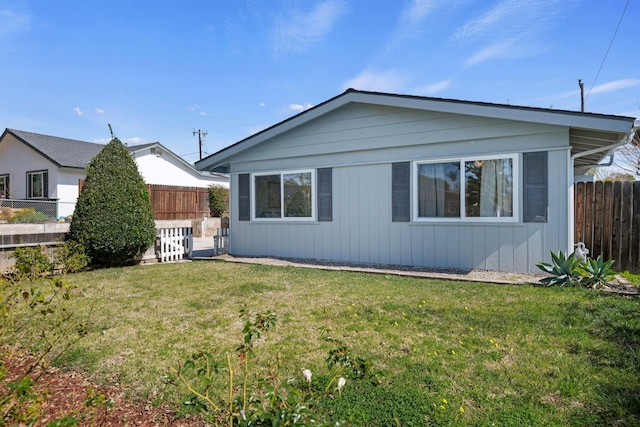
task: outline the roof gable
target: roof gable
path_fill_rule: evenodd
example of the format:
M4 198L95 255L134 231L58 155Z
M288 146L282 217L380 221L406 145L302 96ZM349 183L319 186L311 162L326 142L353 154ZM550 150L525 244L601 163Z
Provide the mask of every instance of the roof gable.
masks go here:
M229 164L234 156L263 142L351 103L361 103L470 116L486 117L523 122L562 126L570 129L570 140L574 154L580 153L611 145L616 142L632 130L634 118L627 117L531 107L526 107L469 101L363 91L349 89L343 93L297 115L287 119L221 150L195 163L196 169L224 172L229 172ZM604 154L597 152L580 160L585 164L596 163Z
M190 172L197 176L204 178L216 178L225 179L228 177L212 172L204 172L196 169L193 164L189 163L181 157L174 153L158 142L154 142L152 143L148 143L131 146L127 146L127 148L131 153L135 155L138 153L155 148L160 149L160 155L167 154L185 167Z
M1 142L7 134L11 134L15 138L31 148L38 153L59 167L68 168L84 169L87 165L105 146L100 144L45 135L12 129L6 129L0 138Z

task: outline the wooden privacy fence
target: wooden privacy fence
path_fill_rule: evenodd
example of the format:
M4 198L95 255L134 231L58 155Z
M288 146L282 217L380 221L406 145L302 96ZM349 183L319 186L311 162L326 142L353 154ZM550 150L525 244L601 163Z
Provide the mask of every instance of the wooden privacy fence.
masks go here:
M188 219L194 219L210 216L209 201L209 189L202 187L191 187L175 186L151 184L147 184L155 220ZM84 179L80 179L78 183L80 193L84 184Z
M640 182L590 182L574 184L575 208L575 242L583 241L590 251L590 256L594 258L601 254L604 259L615 259L614 270L640 273Z
M206 217L210 217L209 202L208 198L209 194L209 188L172 186L164 185L155 185L149 184L148 187L151 201L154 213L154 219L159 220L182 219L192 219Z

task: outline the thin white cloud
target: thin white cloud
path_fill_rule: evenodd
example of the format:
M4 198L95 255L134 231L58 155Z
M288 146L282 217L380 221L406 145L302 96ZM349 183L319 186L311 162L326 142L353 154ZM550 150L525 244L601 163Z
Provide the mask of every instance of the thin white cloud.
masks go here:
M421 95L431 96L441 92L451 86L453 80L449 79L434 83L422 86L415 89L410 93L415 93Z
M94 111L98 114L103 114L105 113L103 109L99 108L98 108Z
M265 107L267 105L263 102L260 102L259 106L261 107Z
M273 49L276 55L280 56L292 53L297 53L304 52L324 38L332 29L335 23L347 10L346 3L342 0L326 0L316 4L309 12L302 12L296 9L289 11L287 16L278 18L273 31Z
M361 90L365 90L385 92L399 92L406 86L407 78L406 76L396 70L391 70L384 72L376 72L368 70L365 70L355 77L347 81L343 85L343 89L352 88Z
M30 30L31 25L31 17L28 13L11 10L0 5L0 38L5 37Z
M420 25L426 17L435 7L435 2L432 0L412 0L405 9L401 12L401 24L406 25Z
M512 55L521 54L522 50L518 48L516 40L512 39L508 40L500 41L483 48L465 61L466 66L474 65L492 59L511 57Z
M198 114L201 116L207 116L207 113L203 111L202 111Z
M74 109L73 107L73 111L79 116L82 116L84 114L79 107L75 107Z
M549 41L545 40L545 35L553 23L555 18L565 12L575 2L572 0L502 0L478 16L474 16L464 24L455 30L450 39L454 44L464 44L481 46L465 62L467 66L475 65L489 60L503 58L514 58L534 55L546 49Z
M526 7L526 1L524 5L522 1L507 0L498 4L488 11L479 17L471 20L461 27L456 30L452 36L452 40L457 41L461 41L476 38L485 34L486 32L491 31L497 26L501 25L502 21L505 21L518 14L519 11Z
M601 84L592 88L589 94L599 94L611 92L636 86L640 85L640 79L621 79ZM553 98L562 98L575 97L580 95L580 90L576 89L558 94L553 96ZM587 84L585 84L585 95L587 95L589 90Z
M594 87L590 92L592 94L605 93L636 86L640 85L640 79L621 79L618 80L602 84Z
M400 50L408 41L422 37L422 31L424 30L425 22L428 16L437 8L438 0L411 0L400 13L398 21L394 30L385 45L379 59L382 60Z
M304 103L306 104L290 104L289 107L292 110L297 112L301 112L309 109L313 107L313 105L308 103Z

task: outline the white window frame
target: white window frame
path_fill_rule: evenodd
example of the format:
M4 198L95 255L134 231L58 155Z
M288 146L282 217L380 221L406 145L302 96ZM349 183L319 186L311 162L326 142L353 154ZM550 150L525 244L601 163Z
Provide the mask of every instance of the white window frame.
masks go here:
M251 220L258 222L309 222L316 221L317 213L316 199L317 186L316 171L313 169L303 169L299 170L290 170L252 173L250 179L251 214ZM311 217L287 217L283 216L284 210L284 197L282 197L284 193L284 175L293 174L299 173L310 173L311 177ZM255 178L261 176L269 176L271 175L280 175L280 217L256 217L256 209Z
M511 154L501 154L447 158L433 159L413 162L411 179L412 185L413 221L423 223L463 222L496 223L512 223L520 221L521 192L520 190L522 177L520 172L521 156L513 153ZM466 181L464 163L470 161L495 160L501 160L503 159L512 159L512 165L513 180L512 189L512 216L508 217L470 217L466 216ZM460 164L460 208L461 212L459 217L419 217L418 169L419 165L427 164L451 163L456 162Z
M38 170L32 171L27 172L27 199L48 199L48 170ZM43 187L42 189L43 195L36 197L32 196L33 190L33 176L42 174L42 178L41 182Z

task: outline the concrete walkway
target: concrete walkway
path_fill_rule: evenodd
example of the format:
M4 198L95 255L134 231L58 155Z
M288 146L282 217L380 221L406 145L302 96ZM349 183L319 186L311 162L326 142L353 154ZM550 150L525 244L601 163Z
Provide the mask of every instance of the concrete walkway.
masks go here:
M214 243L213 237L193 237L193 250L192 257L193 259L204 258L209 258L213 257L214 253L213 247Z

